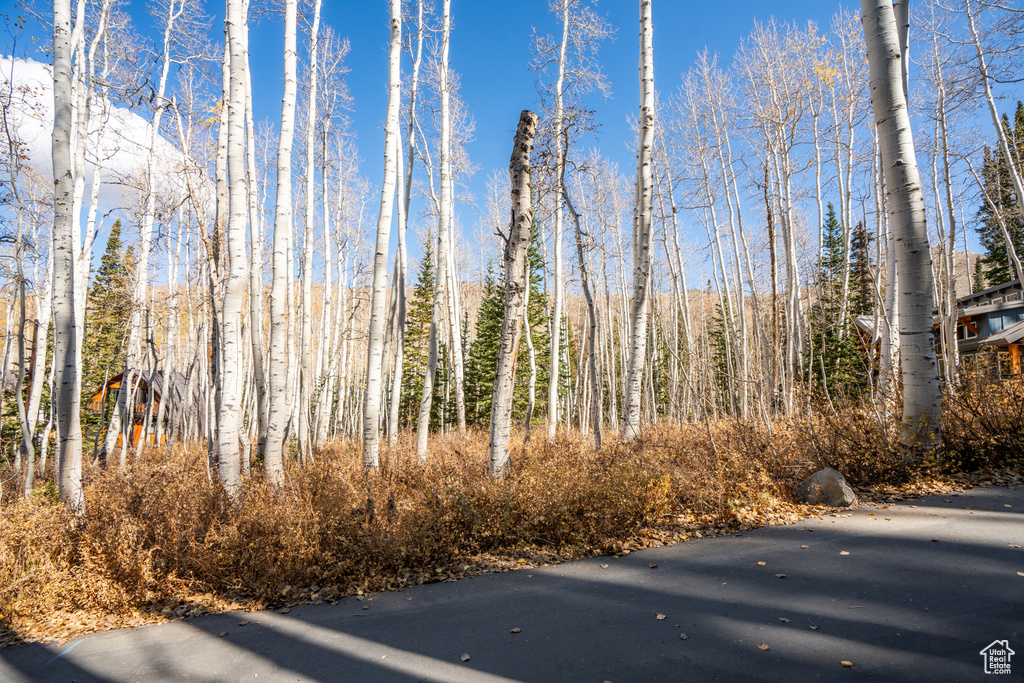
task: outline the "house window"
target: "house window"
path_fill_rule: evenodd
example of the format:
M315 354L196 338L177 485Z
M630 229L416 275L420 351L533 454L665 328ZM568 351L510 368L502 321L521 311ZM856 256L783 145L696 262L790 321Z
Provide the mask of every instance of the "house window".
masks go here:
M1009 294L1005 297L1005 301L1008 302L1016 301L1020 300L1021 296L1020 291L1015 293Z

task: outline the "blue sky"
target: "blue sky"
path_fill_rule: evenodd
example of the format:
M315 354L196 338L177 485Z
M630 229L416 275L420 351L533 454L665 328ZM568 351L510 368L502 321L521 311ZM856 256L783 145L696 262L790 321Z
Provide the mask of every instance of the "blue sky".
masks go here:
M475 141L467 148L471 160L479 169L471 188L482 203L485 181L494 169L506 170L513 135L520 110L537 107L536 76L530 69L533 26L541 33L557 33L557 17L548 13L548 0L493 1L489 0L452 0L451 68L462 76L461 94L476 122ZM840 4L815 0L776 2L744 0L729 3L727 14L719 3L682 0L656 0L653 8L656 87L666 95L678 89L681 75L705 46L720 53L728 63L741 38L751 31L755 18L803 23L811 19L825 27ZM324 0L323 21L350 40L348 85L354 101L351 114L363 163L362 173L377 187L382 175L383 120L386 103L388 18L387 1ZM638 3L632 0L599 0L596 8L617 29L615 39L602 45L599 60L612 85L613 97L591 102L602 126L598 142L604 154L618 162L621 170L630 173L636 144L627 119L635 116L639 101L637 70ZM255 82L257 117L275 120L279 115L282 65L280 20L264 20L250 31L255 73L266 75ZM468 235L476 221L476 210L462 205L457 210Z
M501 2L494 0L452 0L451 68L461 76L461 94L476 123L475 139L468 147L468 155L478 170L470 188L482 206L486 180L495 169L504 172L507 166L512 136L522 108L537 108L536 74L530 70L533 31L556 34L560 29L557 17L549 13L549 0ZM665 96L675 92L697 53L706 47L719 53L727 65L742 38L749 34L756 19L805 24L810 19L825 27L841 4L816 0L763 1L737 0L726 5L685 0L653 0L656 89ZM353 99L351 118L362 163L361 172L376 189L382 176L383 119L386 105L388 20L387 0L323 0L323 22L350 41L347 83ZM596 9L616 30L615 38L602 44L599 59L614 94L604 101L593 96L587 104L594 109L601 127L596 145L626 173L631 175L636 142L628 121L636 115L639 99L637 69L638 2L634 0L597 0ZM252 23L250 43L256 118L275 124L280 114L283 30L280 14L272 14ZM128 5L137 29L152 42L159 38L155 20L147 13L147 3L136 0ZM456 208L464 234L471 235L482 207L461 205ZM222 39L223 2L205 4L212 17L211 39ZM13 0L0 0L0 13L18 14ZM378 188L367 208L375 217Z

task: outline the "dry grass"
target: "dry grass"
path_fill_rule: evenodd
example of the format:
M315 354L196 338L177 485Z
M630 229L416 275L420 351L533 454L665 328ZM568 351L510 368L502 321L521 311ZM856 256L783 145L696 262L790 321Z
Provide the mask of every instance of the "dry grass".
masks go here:
M6 640L61 635L223 609L323 600L519 566L684 539L702 529L747 528L793 512L792 489L801 477L823 465L835 466L861 486L917 478L891 445L893 430L865 410L851 410L832 418L765 425L732 421L698 426L662 425L635 442L615 441L596 451L582 435L564 435L551 444L537 439L513 451L513 465L506 479L494 481L486 475L485 434L436 438L425 466L412 464L407 443L383 454L380 472L363 472L356 448L339 443L317 452L314 465L289 465L285 487L269 487L258 473L246 480L240 500L231 502L207 475L205 448L179 448L167 459L163 451L152 450L126 472L93 468L86 471L87 513L76 518L56 503L52 483L43 483L32 499L7 503L0 517L0 620L7 629ZM948 470L986 465L1019 467L1024 428L1023 383L976 385L949 403L945 428L950 457L940 465Z

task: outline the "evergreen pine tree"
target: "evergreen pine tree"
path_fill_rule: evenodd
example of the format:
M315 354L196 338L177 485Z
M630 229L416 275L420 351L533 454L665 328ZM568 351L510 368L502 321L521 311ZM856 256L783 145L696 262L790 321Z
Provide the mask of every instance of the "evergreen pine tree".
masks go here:
M504 290L500 283L502 276L494 273L493 265L489 265L482 302L477 318L474 338L466 355L466 390L467 422L483 427L489 425L501 324L504 314ZM531 289L527 314L537 365L535 420L542 421L546 412L546 402L550 348L547 320L547 297L542 291L544 263L539 231L535 225L532 232L527 261ZM513 403L513 421L523 421L528 403L529 359L525 341L521 341L516 364Z
M814 354L810 361L811 380L815 386L827 391L833 402L840 402L847 398L860 395L864 390L864 361L859 348L857 337L851 329L842 329L839 324L842 305L842 279L845 269L849 267L844 258L842 227L837 219L833 205L829 203L826 219L823 225L823 252L819 265L818 281L820 299L814 304L811 325L811 344L808 351ZM867 250L867 242L859 246L862 252ZM851 243L851 252L856 249Z
M125 248L121 240L122 225L118 219L112 226L100 264L87 295L85 328L82 356L82 379L83 401L101 386L105 379L116 375L122 371L125 358L126 331L128 327L132 308L131 275L134 268L134 253L131 247ZM99 416L88 415L83 411L83 424L99 423Z
M975 261L974 275L973 273L972 293L976 293L981 291L986 288L987 284L986 275L984 269L983 259L980 258Z
M1016 195L1008 168L1001 154L985 147L983 159L982 178L985 192L995 205L995 209L985 200L978 210L979 225L977 229L980 240L986 251L983 259L986 282L993 286L1008 282L1014 277L1002 229L997 218L1002 217L1011 241L1019 257L1024 253L1024 205ZM1024 173L1024 103L1018 101L1013 124L1004 113L1002 121L1011 149L1011 156L1016 159L1018 173Z
M874 311L876 298L874 291L870 247L873 237L868 231L863 222L858 222L851 236L850 293L850 302L849 309L850 315L854 317L870 315Z
M402 385L400 396L399 427L415 427L422 395L427 363L435 274L433 258L433 237L429 230L425 242L420 266L407 309ZM445 345L439 341L438 366L431 409L430 429L439 428L443 409Z

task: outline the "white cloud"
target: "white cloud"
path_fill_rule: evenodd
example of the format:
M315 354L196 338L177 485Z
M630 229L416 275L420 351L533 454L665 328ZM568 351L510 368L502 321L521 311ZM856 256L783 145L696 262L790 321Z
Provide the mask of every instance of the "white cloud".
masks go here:
M15 118L16 134L24 146L30 164L46 177L52 176L51 139L54 111L52 74L50 65L32 60L2 56L0 60L0 89L6 94L13 84L14 91L12 101ZM128 109L114 106L104 113L98 106L94 108L88 129L86 183L91 184L94 164L100 164L104 183L133 176L140 176L144 173L152 127L149 121ZM159 192L177 192L184 188L181 170L185 158L176 147L161 136L157 136L154 152L157 157L157 184ZM105 184L100 195L101 212L113 207L121 200L122 188Z

